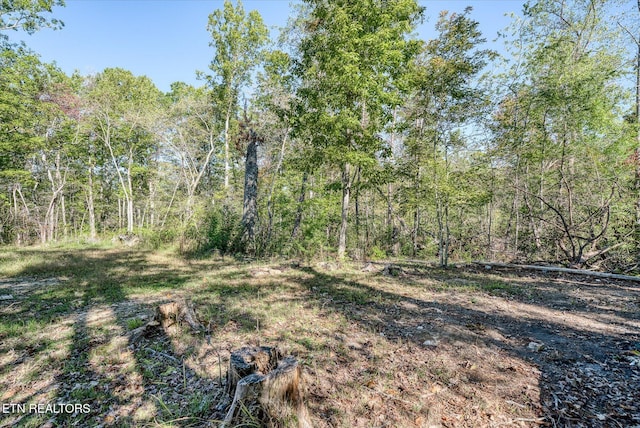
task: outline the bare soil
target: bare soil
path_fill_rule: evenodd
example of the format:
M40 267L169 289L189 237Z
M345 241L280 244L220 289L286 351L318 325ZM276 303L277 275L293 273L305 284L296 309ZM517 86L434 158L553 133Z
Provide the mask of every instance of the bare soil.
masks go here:
M397 268L384 270L384 264L341 266L330 263L243 263L227 259L183 260L171 254L129 249L57 250L5 250L0 260L30 260L19 269L4 268L0 288L0 305L0 404L82 403L90 406L90 412L32 413L15 411L0 413L0 426L215 426L222 420L230 402L225 393L225 375L230 352L246 345L278 346L285 354L293 354L304 366L308 409L316 427L640 427L640 284L622 281L471 266L440 269L420 263L396 262ZM157 304L190 297L206 332L198 334L177 325L132 343L131 332L151 319ZM248 419L247 426L260 426L261 421Z

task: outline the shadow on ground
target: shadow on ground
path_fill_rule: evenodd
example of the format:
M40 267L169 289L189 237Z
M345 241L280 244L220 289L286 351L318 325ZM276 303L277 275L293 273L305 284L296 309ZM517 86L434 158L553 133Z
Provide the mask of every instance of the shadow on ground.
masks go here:
M0 415L0 426L134 426L163 421L178 426L202 426L213 418L216 409L211 405L220 387L217 382L201 373L196 373L185 361L185 349L177 356L170 336L161 331L152 337L134 345L129 342L129 331L150 319L155 304L169 300L192 280L200 269L188 263L165 262L150 252L118 249L80 251L20 250L21 256L37 260L0 284L3 294L12 296L12 304L0 307L0 355L7 355L0 362L0 391L4 391L0 401L27 404L59 404L58 410ZM60 411L62 404L87 404L79 411ZM144 295L153 294L153 299L145 302Z
M214 426L224 413L223 379L230 351L246 345L278 345L304 363L308 381L308 403L315 427L388 427L576 426L602 427L640 425L637 393L639 389L640 343L640 290L626 282L596 282L585 278L562 276L532 276L470 268L446 270L415 264L403 264L397 278L354 270L331 272L311 267L275 266L262 270L226 259L184 260L154 252L124 249L95 249L83 250L30 249L13 251L12 257L31 260L21 270L0 281L0 294L12 298L0 301L0 403L80 403L92 408L89 413L0 414L0 426L137 426L158 425L182 427ZM132 344L129 332L149 321L157 304L185 297L191 298L208 332L163 331Z
M375 332L399 344L408 342L427 352L427 358L437 359L447 352L468 362L455 373L448 373L446 381L463 396L473 395L465 384L474 384L476 390L492 384L501 373L514 371L501 382L517 379L516 369L496 360L493 367L480 367L479 361L494 351L531 363L540 370L537 378L539 391L538 406L530 403L539 418L513 418L512 423L545 424L551 426L632 426L640 424L640 412L637 393L640 388L639 359L632 357L640 354L640 288L634 284L598 281L555 275L545 278L525 276L520 284L515 277L506 278L495 274L490 278L474 269L450 270L431 268L417 269L407 274L406 266L401 278L391 279L379 274L365 282L311 268L300 269L307 275L300 283L310 290L320 306L340 313L363 329ZM423 299L393 291L395 284L406 284L423 289ZM492 426L490 414L471 423L459 421L460 426ZM514 398L505 397L505 401L526 407Z

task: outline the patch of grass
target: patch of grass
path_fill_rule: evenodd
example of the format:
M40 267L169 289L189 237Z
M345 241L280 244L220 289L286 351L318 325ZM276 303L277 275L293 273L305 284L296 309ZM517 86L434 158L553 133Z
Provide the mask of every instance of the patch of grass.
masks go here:
M6 337L6 338L26 336L36 333L44 327L45 323L33 318L26 320L17 318L13 318L6 321L0 321L0 338Z
M211 396L203 393L197 392L190 397L188 404L184 412L186 416L193 417L205 417L210 407L214 404Z
M312 351L320 349L323 346L317 342L313 339L309 337L300 337L302 338L298 338L294 341L305 347L307 350Z
M144 326L144 321L139 318L135 318L127 320L127 327L129 330L133 330L142 326L143 324Z
M77 402L96 402L101 401L103 394L96 388L92 386L88 385L78 385L78 387L73 389L70 394L70 398L74 399Z
M494 280L478 284L480 289L489 293L489 294L503 296L516 296L522 294L522 289L513 284L503 281Z

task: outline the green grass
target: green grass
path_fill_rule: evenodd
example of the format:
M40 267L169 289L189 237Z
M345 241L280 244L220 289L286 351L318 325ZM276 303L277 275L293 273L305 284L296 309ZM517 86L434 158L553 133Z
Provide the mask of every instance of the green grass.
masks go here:
M482 283L479 285L479 289L487 292L493 295L509 295L514 296L522 294L522 290L514 284L502 281L491 281L486 283Z
M129 330L133 330L145 324L144 321L138 318L135 318L127 320L127 327Z

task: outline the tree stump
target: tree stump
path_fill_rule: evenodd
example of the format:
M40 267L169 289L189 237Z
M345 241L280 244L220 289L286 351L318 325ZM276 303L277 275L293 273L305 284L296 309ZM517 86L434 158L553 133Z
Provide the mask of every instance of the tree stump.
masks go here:
M255 373L264 375L276 367L281 356L277 348L261 346L262 347L244 347L231 353L229 368L227 375L227 393L232 397L236 389L236 386L241 379Z
M191 302L187 300L177 302L171 302L160 305L156 308L156 313L153 319L143 326L135 329L131 331L129 342L133 345L137 344L142 337L149 337L158 332L159 327L166 329L173 326L178 326L184 323L188 325L193 331L198 332L205 330L198 320Z
M227 392L233 395L233 401L221 426L226 428L233 423L254 422L259 421L261 425L269 427L294 426L301 428L308 428L312 426L309 420L308 413L304 401L304 391L302 379L302 369L295 358L289 356L278 361L281 356L277 349L268 347L246 347L232 353L227 379ZM241 407L247 411L238 412Z
M177 302L171 302L160 305L156 308L156 313L154 320L160 323L164 329L176 324L181 324L185 323L189 325L191 329L197 332L204 330L204 328L197 319L192 303L187 300Z

